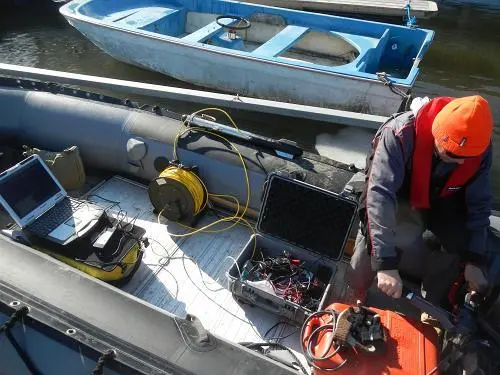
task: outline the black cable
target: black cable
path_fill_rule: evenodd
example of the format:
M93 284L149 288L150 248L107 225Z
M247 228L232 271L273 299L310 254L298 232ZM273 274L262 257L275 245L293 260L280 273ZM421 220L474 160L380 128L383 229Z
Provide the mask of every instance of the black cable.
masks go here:
M325 360L330 358L337 354L339 348L335 349L332 355L327 355L331 348L335 345L333 332L334 334L336 323L336 316L334 310L325 310L311 315L306 321L306 324L302 327L305 327L311 320L317 316L322 316L326 314L330 314L331 318L330 323L321 325L312 331L307 340L306 344L304 345L307 351L306 356L312 360ZM312 347L313 339L321 332L328 329L332 331L330 343L328 345L326 350L323 354L319 356L315 356L312 352ZM303 333L300 337L304 337Z
M335 344L333 332L335 331L335 324L324 324L320 326L313 330L308 339L306 345L307 355L311 360L316 361L321 361L326 360L331 358L337 354L341 348L339 344L330 355L328 353ZM327 348L323 354L319 356L315 356L312 352L313 340L319 333L326 330L330 330L332 334L332 338Z
M331 368L320 367L313 362L330 359L338 353L342 347L339 345L329 356L328 353L335 344L334 335L333 335L336 323L336 312L333 310L325 310L323 311L319 311L310 315L305 321L301 330L301 347L308 363L314 368L320 371L331 372L337 371L344 367L347 363L347 358L341 363L335 367ZM331 339L325 352L320 356L315 356L312 352L313 338L320 332L327 329L331 329L332 331ZM308 338L304 341L305 335L305 331L309 323L316 317L325 315L329 313L332 319L330 323L321 325L312 331Z
M274 329L278 327L279 325L283 323L284 322L278 322L276 323L271 327L267 330L263 336L265 339L269 333Z
M238 344L253 350L259 349L260 352L265 355L266 353L263 347L269 347L270 351L271 348L276 349L285 350L291 355L295 362L292 363L292 366L295 365L305 374L309 374L298 358L289 348L281 344L277 343L259 343L245 342L241 342Z
M114 201L110 199L102 197L102 196L93 193L93 194L88 195L88 197L92 197L93 196L98 198L106 202L114 204L113 205L109 207L119 206L120 202L118 201ZM94 201L93 203L99 203ZM110 207L106 208L109 209L109 208Z
M263 338L270 341L271 340L277 340L275 341L283 340L293 335L298 332L298 330L294 330L290 333L286 335L271 337L268 338L267 336L273 329L277 328L280 324L292 326L290 323L286 322L278 322L275 324L270 328L269 328L263 336Z

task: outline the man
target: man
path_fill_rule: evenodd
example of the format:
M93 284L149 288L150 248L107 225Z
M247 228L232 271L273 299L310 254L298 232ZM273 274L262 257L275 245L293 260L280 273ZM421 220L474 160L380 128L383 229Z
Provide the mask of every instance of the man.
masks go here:
M376 275L378 288L391 297L400 298L402 290L401 270L406 275L422 279L427 298L433 302L441 303L451 283L458 273L459 267L463 266L465 279L473 290L481 291L487 283L481 268L485 260L491 201L489 174L492 161L491 138L493 124L491 112L487 101L478 95L456 99L441 97L425 101L411 111L394 115L379 129L372 143L372 149L367 158L365 188L360 201L361 228L356 241L355 252L351 261L351 286L359 291L366 291ZM432 260L432 254L422 236L427 229L431 232L448 255L441 253L438 261Z

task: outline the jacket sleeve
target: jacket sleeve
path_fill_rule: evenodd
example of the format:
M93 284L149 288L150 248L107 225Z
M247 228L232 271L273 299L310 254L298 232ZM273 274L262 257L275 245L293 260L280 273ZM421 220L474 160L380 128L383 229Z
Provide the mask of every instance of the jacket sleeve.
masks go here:
M395 247L395 230L397 199L396 194L403 184L406 168L404 144L401 137L395 134L392 127L386 127L381 130L380 136L374 140L373 159L368 178L366 201L366 217L371 255L371 263L373 271L397 269L399 260Z
M467 221L466 225L469 232L469 238L468 251L465 255L465 260L480 263L484 261L483 257L486 251L487 235L490 222L489 218L491 214L491 203L492 199L490 181L490 170L492 163L492 151L490 145L484 156L479 170L475 178L466 188Z

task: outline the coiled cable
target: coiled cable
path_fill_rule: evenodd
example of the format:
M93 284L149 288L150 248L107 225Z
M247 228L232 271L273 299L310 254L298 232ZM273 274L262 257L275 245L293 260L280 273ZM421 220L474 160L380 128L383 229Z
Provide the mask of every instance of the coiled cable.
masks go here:
M302 327L301 332L301 343L303 352L309 364L314 368L321 371L330 372L338 371L347 364L347 359L335 367L331 368L327 368L320 366L315 363L317 361L324 361L336 356L342 348L341 344L336 346L334 335L337 319L337 312L333 310L327 309L328 310L319 311L312 314L307 318ZM331 337L326 348L325 352L320 355L316 355L312 352L312 348L315 343L316 338L320 333L326 331L331 331ZM312 331L306 338L305 333L307 328L312 322L312 320L327 314L330 315L331 319L328 323L322 324L312 330ZM328 354L333 347L335 349L329 354Z

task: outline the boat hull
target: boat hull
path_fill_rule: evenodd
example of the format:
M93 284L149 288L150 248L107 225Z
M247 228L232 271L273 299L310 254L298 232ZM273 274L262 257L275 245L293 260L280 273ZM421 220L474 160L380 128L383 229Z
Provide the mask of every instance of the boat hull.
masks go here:
M118 105L97 102L53 93L12 88L0 88L0 111L6 114L0 128L0 138L12 138L21 144L48 150L60 150L72 145L78 146L82 157L87 167L110 171L149 181L157 177L160 171L157 166L173 158L173 144L183 122L176 119ZM271 149L262 149L251 143L234 141L239 151L245 159L250 183L250 194L249 207L257 212L261 204L261 192L268 174L274 171L298 171L310 174L316 184L340 193L354 172L344 165L337 169L336 162L309 153L307 158L289 160L279 156ZM244 181L244 174L240 158L234 150L228 150L227 145L218 138L207 135L201 137L182 137L178 145L178 156L184 165L198 167L200 176L211 192L227 192L243 203L247 198L247 187ZM132 146L139 143L147 150L139 159L130 152Z
M398 111L402 102L403 98L381 82L347 75L329 73L286 64L246 58L241 56L211 51L202 47L186 45L152 37L94 24L79 20L68 18L69 22L99 48L117 60L168 75L177 79L201 86L240 95L272 100L386 116ZM400 86L400 90L407 91L408 87Z

